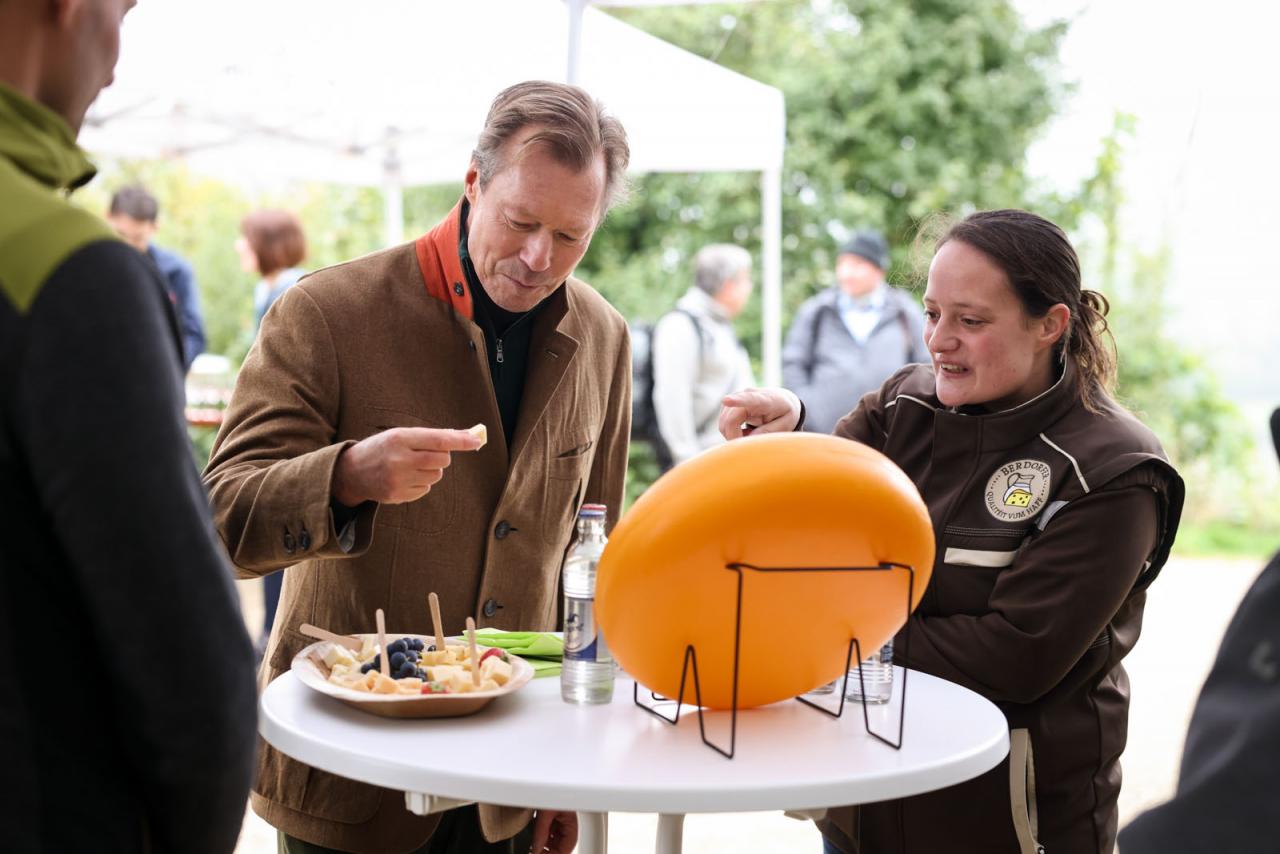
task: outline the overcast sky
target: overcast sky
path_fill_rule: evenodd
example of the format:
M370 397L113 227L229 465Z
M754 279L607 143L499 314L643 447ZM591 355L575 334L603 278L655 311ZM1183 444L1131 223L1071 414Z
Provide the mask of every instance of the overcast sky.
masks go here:
M1015 0L1027 19L1034 24L1061 16L1075 19L1061 52L1066 76L1078 82L1079 91L1031 154L1031 171L1062 187L1071 187L1087 174L1116 109L1136 115L1138 132L1127 157L1125 183L1130 198L1125 223L1128 238L1150 251L1167 242L1174 254L1170 288L1176 306L1171 328L1211 356L1232 396L1250 409L1251 417L1280 403L1280 280L1273 247L1280 244L1280 146L1276 137L1280 122L1280 49L1274 36L1280 27L1280 4L1242 0L1219 0L1211 4L1156 0Z

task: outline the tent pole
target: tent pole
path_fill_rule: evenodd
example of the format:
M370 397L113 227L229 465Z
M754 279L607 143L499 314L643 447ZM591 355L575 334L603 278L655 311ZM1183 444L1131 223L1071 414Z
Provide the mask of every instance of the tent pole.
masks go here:
M566 82L573 85L579 85L580 79L580 61L582 20L585 8L589 0L568 0L567 5L569 21L567 69Z
M393 140L387 150L383 174L384 228L384 247L392 247L404 241L403 181L397 149Z
M782 245L781 188L782 174L779 166L763 170L761 178L762 216L762 344L763 382L765 386L778 386L781 382L781 343L782 339L781 316L782 305L781 290L781 249Z
M403 197L402 187L398 175L394 179L388 178L383 188L384 198L384 242L386 248L397 245L403 241L404 228Z

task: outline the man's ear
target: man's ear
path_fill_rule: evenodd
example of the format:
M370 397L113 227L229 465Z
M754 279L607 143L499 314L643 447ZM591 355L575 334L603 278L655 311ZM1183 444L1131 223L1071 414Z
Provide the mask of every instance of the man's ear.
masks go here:
M1062 339L1069 327L1071 316L1070 309L1064 304L1059 303L1051 307L1043 317L1039 319L1041 349L1050 348L1054 346Z
M478 167L474 159L470 163L464 178L464 194L470 205L474 206L479 189L478 184Z

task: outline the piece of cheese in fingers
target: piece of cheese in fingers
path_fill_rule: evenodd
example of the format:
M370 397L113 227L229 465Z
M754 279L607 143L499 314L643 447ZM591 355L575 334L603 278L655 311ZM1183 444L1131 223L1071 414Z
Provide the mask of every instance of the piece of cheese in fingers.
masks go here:
M479 423L468 429L468 432L480 440L482 448L487 442L487 428L483 423Z

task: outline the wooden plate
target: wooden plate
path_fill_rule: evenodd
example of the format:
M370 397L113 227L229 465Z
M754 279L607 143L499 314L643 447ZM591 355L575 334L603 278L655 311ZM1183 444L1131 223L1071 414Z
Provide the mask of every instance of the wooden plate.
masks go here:
M374 694L343 687L328 681L327 675L310 655L328 642L320 641L304 648L293 659L291 668L301 682L314 690L366 712L386 717L405 718L454 717L475 713L497 698L515 692L534 677L534 668L518 656L507 655L513 670L511 681L497 690L457 694L395 695ZM429 645L434 643L434 638L420 635L388 633L388 639L419 638ZM370 637L374 635L353 635L358 638ZM478 643L480 650L488 648Z

